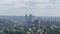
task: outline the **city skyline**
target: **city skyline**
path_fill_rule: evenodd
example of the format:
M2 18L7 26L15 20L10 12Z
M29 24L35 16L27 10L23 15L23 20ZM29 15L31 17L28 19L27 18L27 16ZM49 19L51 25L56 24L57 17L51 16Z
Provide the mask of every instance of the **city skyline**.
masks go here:
M24 16L26 14L32 14L36 16L60 16L60 0L0 0L0 16Z

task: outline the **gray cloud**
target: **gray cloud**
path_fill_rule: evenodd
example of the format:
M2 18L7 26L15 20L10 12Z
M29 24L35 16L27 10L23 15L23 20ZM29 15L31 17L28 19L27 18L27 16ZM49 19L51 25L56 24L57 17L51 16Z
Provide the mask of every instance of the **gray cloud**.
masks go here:
M0 0L0 15L17 15L15 16L19 15L23 15L27 13L28 14L32 13L33 15L40 16L60 16L59 14L60 14L59 10L60 12L60 0Z

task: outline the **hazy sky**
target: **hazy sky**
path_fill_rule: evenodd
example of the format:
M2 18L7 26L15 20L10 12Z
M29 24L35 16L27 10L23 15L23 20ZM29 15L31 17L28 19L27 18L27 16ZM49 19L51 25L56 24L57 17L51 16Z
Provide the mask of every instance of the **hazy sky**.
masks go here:
M60 16L60 0L0 0L0 15L2 15L6 16L4 15L9 16L14 16L12 15L16 16L25 15L27 13L28 14L32 14L36 16Z

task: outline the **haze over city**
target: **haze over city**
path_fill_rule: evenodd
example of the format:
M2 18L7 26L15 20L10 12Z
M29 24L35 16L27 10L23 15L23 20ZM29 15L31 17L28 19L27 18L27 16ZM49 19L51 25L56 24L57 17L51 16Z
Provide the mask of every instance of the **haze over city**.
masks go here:
M32 14L36 16L60 16L60 0L0 0L0 16L21 16L27 14Z
M60 34L60 0L0 0L0 34Z

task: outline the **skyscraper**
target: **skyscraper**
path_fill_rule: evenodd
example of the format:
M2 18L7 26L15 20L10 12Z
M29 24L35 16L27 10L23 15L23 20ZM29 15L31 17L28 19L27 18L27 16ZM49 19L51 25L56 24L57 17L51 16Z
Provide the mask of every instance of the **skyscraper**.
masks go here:
M25 25L27 25L28 19L28 17L26 13L25 15Z
M34 25L36 26L40 26L37 24L39 24L39 20L37 19L34 20Z
M25 18L27 21L28 17L27 14L25 14Z
M32 24L32 14L30 14L28 19L28 23L30 27Z

